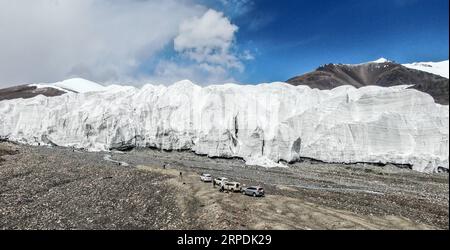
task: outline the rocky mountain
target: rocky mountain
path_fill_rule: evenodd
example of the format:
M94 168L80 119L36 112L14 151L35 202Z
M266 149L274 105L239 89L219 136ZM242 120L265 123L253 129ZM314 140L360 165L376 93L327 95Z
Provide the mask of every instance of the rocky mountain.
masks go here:
M445 64L438 64L439 68L437 71L435 65L420 63L405 66L382 58L373 62L354 65L344 64L329 64L321 66L314 71L306 74L289 79L287 82L296 86L301 85L305 85L322 90L326 90L335 88L339 86L350 85L358 88L372 85L377 86L388 87L400 85L408 85L412 88L430 94L438 104L449 105L449 79L429 72L439 72L445 76ZM428 69L428 72L418 69ZM448 74L448 65L447 67L447 76ZM423 66L428 65L429 67Z
M48 97L52 97L61 95L67 93L83 93L99 91L105 90L105 87L97 83L83 79L79 78L75 78L53 83L35 84L23 85L15 86L3 89L0 89L0 100L8 100L20 98L32 98L36 96L41 95Z
M40 88L36 86L24 85L18 85L20 86L15 86L7 88L1 89L0 90L0 101L4 100L8 100L22 98L32 98L39 95L48 96L46 97L58 96L67 93L66 91L59 89L58 89L51 87L42 87Z

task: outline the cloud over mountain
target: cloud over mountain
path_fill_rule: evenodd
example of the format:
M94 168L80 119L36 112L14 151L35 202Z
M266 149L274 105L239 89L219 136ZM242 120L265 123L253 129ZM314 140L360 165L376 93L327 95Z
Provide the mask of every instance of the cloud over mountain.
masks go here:
M203 70L202 74L216 74L218 70L223 71L222 67L242 70L243 66L231 50L235 32L239 29L221 13L210 9L194 0L147 0L143 1L133 0L118 1L112 0L101 1L89 0L40 0L32 1L19 0L15 1L0 1L0 87L23 83L38 82L53 82L71 77L81 77L100 82L116 81L132 81L138 76L143 79L160 78L158 66L167 63L165 58L158 58L160 53L174 44L172 55L176 57L178 52L192 61L186 68L199 67ZM156 61L155 67L142 72L142 68L150 60ZM196 73L196 71L190 71L184 78ZM204 80L203 75L195 75L200 80Z

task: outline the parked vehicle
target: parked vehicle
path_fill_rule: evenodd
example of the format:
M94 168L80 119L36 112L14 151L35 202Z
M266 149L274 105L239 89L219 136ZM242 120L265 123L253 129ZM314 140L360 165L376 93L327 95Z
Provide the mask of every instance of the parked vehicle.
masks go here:
M228 181L228 179L224 177L220 177L215 179L214 178L214 183L220 187L221 186L223 185L221 184Z
M232 192L240 192L241 190L241 184L238 182L231 182L225 181L223 187L224 185L224 190L226 190Z
M261 197L265 196L264 189L262 187L258 186L251 186L242 190L242 193L245 195L247 195L255 197Z
M202 174L200 177L201 181L206 182L212 182L212 176L209 174Z

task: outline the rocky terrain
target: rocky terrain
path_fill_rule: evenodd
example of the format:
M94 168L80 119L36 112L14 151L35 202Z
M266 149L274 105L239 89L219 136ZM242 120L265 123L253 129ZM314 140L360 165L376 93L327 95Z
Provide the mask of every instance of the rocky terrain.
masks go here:
M305 85L323 90L328 89L332 89L344 85L351 85L358 88L371 85L378 86L387 87L399 85L412 85L412 88L429 94L434 98L436 102L445 105L449 105L449 79L441 76L403 66L403 65L388 61L375 62L355 65L341 64L327 64L318 68L314 71L306 74L289 79L287 82L296 86L301 85Z
M47 97L54 97L69 93L85 93L90 92L103 91L105 87L97 83L89 81L84 79L78 78L72 78L59 82L44 84L35 84L21 85L0 89L0 101L5 100L10 100L24 98L22 99L27 99L35 97L41 95Z
M393 166L327 164L308 160L281 168L264 169L260 167L246 166L241 159L208 158L188 152L171 152L143 149L126 152L87 152L61 147L39 147L0 142L0 228L5 229L448 229L448 211L449 189L448 174L425 174ZM198 174L205 172L237 180L246 185L263 185L268 195L264 198L253 198L239 194L221 193L210 184L200 182Z
M58 96L66 93L64 91L49 87L37 88L36 86L22 85L18 85L20 86L15 86L7 88L1 89L0 90L0 101L5 100L9 100L13 99L22 98L26 99L28 98L32 98L39 95L43 95L49 97Z

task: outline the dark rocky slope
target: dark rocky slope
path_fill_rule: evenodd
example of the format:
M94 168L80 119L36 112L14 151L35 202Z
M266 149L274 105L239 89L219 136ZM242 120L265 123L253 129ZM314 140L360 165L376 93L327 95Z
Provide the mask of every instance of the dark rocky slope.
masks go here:
M355 65L333 64L328 64L320 67L315 71L289 79L287 82L294 85L305 85L323 90L326 89L332 89L339 86L346 85L351 85L358 88L371 85L387 87L399 85L414 85L410 87L429 94L434 98L437 103L449 105L449 79L440 76L425 72L408 68L393 62L383 62L381 63L370 63Z
M9 100L13 99L22 98L26 99L28 98L32 98L38 95L43 95L49 97L58 96L63 94L67 92L59 90L55 88L48 87L38 88L36 86L22 85L18 85L20 86L15 86L7 88L1 89L0 90L0 101L5 100Z

